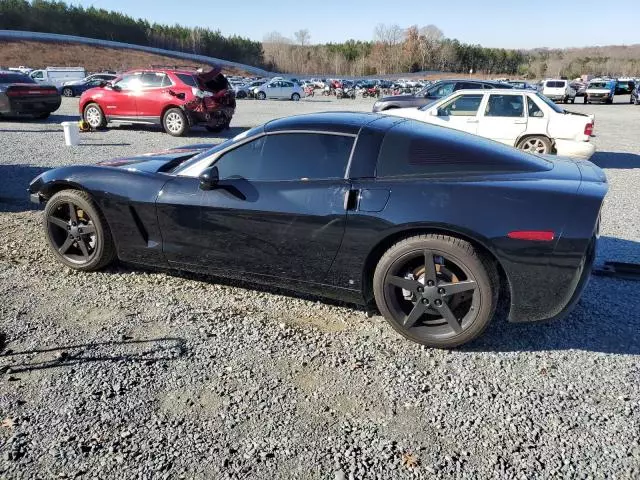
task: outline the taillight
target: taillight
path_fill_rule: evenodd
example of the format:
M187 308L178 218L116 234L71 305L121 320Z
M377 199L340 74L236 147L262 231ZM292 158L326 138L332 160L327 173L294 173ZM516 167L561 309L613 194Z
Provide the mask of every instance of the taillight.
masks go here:
M53 88L26 88L15 87L7 89L6 95L10 97L22 96L35 95L53 95L57 94L57 90Z
M512 231L507 234L508 238L521 240L540 241L553 241L555 237L555 233L552 231Z
M589 136L589 137L593 135L593 131L594 127L593 123L589 123L585 125L584 134L584 135Z

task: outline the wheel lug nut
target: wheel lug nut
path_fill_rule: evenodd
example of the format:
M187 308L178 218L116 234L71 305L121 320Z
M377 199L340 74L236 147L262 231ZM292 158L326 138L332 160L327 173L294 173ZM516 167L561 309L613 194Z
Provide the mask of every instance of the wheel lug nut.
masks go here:
M438 291L439 294L444 295L445 293L445 289L443 288L439 288Z
M431 287L432 286L434 286L434 282L431 280L430 279L427 283L427 285Z
M430 304L429 303L429 300L425 298L426 299L422 299L422 303L426 305Z
M436 306L440 306L442 305L442 301L438 299L439 300L435 300L435 302L434 302Z
M421 293L424 291L424 288L422 287L418 287L417 290L420 294Z

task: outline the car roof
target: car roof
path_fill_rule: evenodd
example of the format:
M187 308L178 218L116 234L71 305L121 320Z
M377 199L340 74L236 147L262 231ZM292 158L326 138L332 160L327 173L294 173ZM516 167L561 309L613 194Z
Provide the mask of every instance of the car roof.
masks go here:
M296 130L302 130L321 131L350 134L357 134L363 126L373 122L379 123L382 128L389 128L394 124L396 120L389 116L375 113L357 112L325 112L323 113L316 113L299 115L273 120L265 124L264 129L266 133L273 132Z
M452 95L455 94L490 94L503 93L508 94L521 93L525 93L534 95L538 92L528 89L520 88L498 88L494 89L464 89L455 91Z

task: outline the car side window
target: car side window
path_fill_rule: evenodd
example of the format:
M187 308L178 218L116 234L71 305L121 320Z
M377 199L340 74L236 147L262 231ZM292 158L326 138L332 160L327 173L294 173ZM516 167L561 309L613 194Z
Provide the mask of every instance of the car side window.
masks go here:
M524 117L524 107L522 95L490 94L485 111L485 117Z
M476 116L483 98L483 94L475 94L471 95L461 95L439 107L438 112L440 116Z
M536 103L530 98L527 99L527 103L528 113L529 117L534 117L539 118L544 117L544 115L542 111Z
M441 98L447 96L453 92L455 84L451 82L440 84L428 90L427 96Z
M166 78L166 74L162 73L150 72L146 72L141 75L141 82L143 88L153 88L162 87L164 82Z
M281 82L281 86L289 88L291 88L295 85L293 83L289 82Z
M344 177L354 141L354 137L317 133L285 133L265 136L237 148L222 156L214 165L218 167L220 179L241 178L253 181L282 181L336 179Z
M114 83L114 86L116 86L123 90L130 90L135 87L140 85L140 74L126 74L128 75L123 75L121 79Z
M44 75L42 71L40 71L32 74L31 77L35 79L43 79L44 77Z

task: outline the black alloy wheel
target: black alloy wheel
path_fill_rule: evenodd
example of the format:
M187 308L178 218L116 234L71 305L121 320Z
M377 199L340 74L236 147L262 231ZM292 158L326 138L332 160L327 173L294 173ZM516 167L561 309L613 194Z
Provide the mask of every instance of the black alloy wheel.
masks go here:
M115 257L115 251L110 232L105 220L86 192L74 190L63 190L52 197L47 203L44 214L45 232L50 247L58 259L64 264L74 269L90 271L99 269L111 262Z
M422 235L404 240L396 244L383 255L376 269L374 277L374 293L378 307L394 329L407 338L421 344L439 348L451 348L468 342L480 335L492 318L497 304L497 273L494 265L481 257L469 243L456 238L439 235Z

